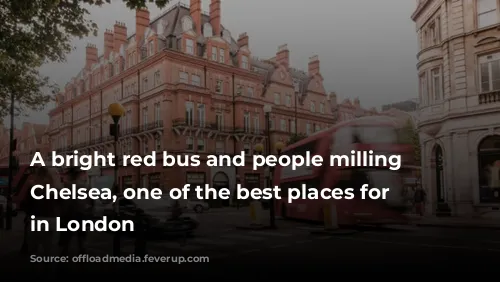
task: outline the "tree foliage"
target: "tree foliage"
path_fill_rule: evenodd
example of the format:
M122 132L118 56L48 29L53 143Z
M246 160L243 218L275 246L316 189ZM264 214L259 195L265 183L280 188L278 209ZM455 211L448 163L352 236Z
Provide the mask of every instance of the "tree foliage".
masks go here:
M301 140L306 138L307 136L307 135L303 133L300 133L296 134L292 134L287 142L287 146L291 145L292 144L299 142Z
M45 63L52 62L64 62L67 54L73 50L71 43L73 37L82 38L91 34L96 35L98 30L97 25L86 17L90 14L88 8L93 5L99 6L108 3L112 0L0 0L0 118L8 114L11 93L15 96L17 113L23 113L27 110L41 110L52 97L51 93L58 91L57 86L39 72L39 68ZM143 8L148 3L153 3L162 9L170 0L125 0L123 1L129 9Z
M414 160L416 165L420 165L421 156L419 135L411 120L412 119L408 119L404 127L400 129L399 136L399 140L404 144L409 144L413 145L414 149Z

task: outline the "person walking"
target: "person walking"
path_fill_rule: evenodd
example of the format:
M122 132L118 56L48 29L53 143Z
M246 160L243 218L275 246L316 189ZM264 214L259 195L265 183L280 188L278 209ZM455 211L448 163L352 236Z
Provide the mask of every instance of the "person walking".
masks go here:
M46 199L36 200L31 193L26 197L25 208L26 214L31 218L33 215L38 221L43 220L48 224L48 229L37 230L33 230L28 218L27 227L28 227L26 244L28 254L29 254L34 266L38 266L37 261L43 261L45 271L51 271L53 262L53 247L55 235L56 222L56 218L58 215L58 209L57 200L53 199ZM54 169L45 167L40 167L36 170L34 184L45 185L50 184L51 187L59 189L61 188L61 184L59 180L58 173ZM44 193L42 189L37 189L34 193L38 196L42 196ZM39 256L39 252L40 246L43 251L41 256ZM41 226L42 228L46 226Z
M426 198L426 193L424 189L423 189L421 185L418 185L416 188L414 195L414 204L416 212L418 215L422 216L424 215L424 211Z

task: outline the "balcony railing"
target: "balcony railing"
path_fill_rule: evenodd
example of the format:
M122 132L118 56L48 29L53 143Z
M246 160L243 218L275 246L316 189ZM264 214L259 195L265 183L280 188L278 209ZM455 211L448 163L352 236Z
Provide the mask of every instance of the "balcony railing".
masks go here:
M478 94L479 104L484 104L499 103L500 101L500 90L491 92L484 93Z
M120 132L120 136L123 137L130 135L132 135L136 134L140 132L140 127L138 126L134 127L130 127L125 129L122 129Z
M259 128L247 127L236 127L235 132L238 134L248 134L259 135L263 135L267 132L266 131Z
M163 128L163 122L162 120L158 120L158 121L151 122L146 124L142 124L140 127L140 132L146 131Z

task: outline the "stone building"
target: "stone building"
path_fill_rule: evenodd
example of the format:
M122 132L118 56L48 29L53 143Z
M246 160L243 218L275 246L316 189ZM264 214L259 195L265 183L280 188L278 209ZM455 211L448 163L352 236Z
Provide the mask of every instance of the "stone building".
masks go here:
M495 0L419 0L411 17L415 23L419 46L417 70L419 77L419 129L421 137L423 158L422 167L423 186L428 190L429 199L427 212L432 213L447 213L455 215L472 215L500 208L500 109L500 20L499 2Z

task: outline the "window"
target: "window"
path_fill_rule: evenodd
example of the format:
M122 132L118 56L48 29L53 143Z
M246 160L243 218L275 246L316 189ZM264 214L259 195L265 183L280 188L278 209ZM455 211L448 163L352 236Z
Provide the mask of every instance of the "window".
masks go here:
M155 140L155 150L157 151L161 151L162 146L161 145L161 137L156 137Z
M295 120L290 120L289 125L290 123L289 129L290 127L290 132L295 133L296 133L296 129Z
M247 142L246 141L243 145L243 150L245 154L246 155L250 155L251 153L251 144Z
M493 91L500 90L500 53L496 53L496 54L485 56L479 58L480 70L481 92L488 92Z
M249 113L245 113L244 116L244 132L249 132L250 130L250 117Z
M217 61L217 47L212 47L211 53L211 57L212 61Z
M146 137L143 141L143 155L147 155L149 152L148 140Z
M188 73L186 72L180 72L179 75L180 80L179 81L180 83L184 83L187 84L189 79L188 78Z
M438 100L442 99L442 85L441 70L440 68L436 68L431 71L432 79L432 89L434 97L434 100Z
M145 128L148 122L148 108L146 107L144 107L142 111L142 117L143 125Z
M194 115L194 106L193 102L186 102L185 107L185 115L186 122L185 120L186 125L192 126L193 125Z
M154 87L159 86L161 83L161 79L160 72L159 70L155 72L154 75Z
M186 150L191 151L194 149L193 146L193 137L189 136L186 139Z
M215 92L218 94L222 94L223 92L223 81L221 80L217 80L216 83Z
M201 152L205 151L205 140L200 138L197 141L197 151Z
M426 73L424 73L420 76L419 81L420 87L420 98L421 104L426 104L427 102L428 89L427 88L427 80Z
M142 91L145 92L149 89L148 80L147 76L146 78L145 76L142 81L142 89L143 87Z
M274 130L275 128L275 120L272 118L270 118L270 125L269 123L270 130Z
M286 120L282 119L281 118L280 125L280 130L285 132L287 131L287 127Z
M281 103L281 97L280 93L274 93L274 102L276 105L280 105Z
M222 129L223 131L224 123L224 117L222 113L217 113L216 116L216 126L217 130L221 131Z
M247 95L248 97L252 97L253 99L254 95L254 89L251 87L247 87Z
M489 26L498 23L497 4L497 0L477 0L477 13L478 11L477 18L478 28L481 28Z
M187 39L185 40L186 44L186 53L192 55L194 55L194 41L191 39Z
M299 92L300 88L300 85L298 80L294 79L293 82L294 90L295 92Z
M155 55L153 54L155 53L154 46L154 41L150 41L149 44L149 56Z
M315 111L315 104L316 103L312 102L310 104L310 111L313 113L315 113L316 109Z
M216 141L216 154L223 154L225 153L224 146L224 141Z
M191 84L197 86L201 86L201 77L198 75L194 75L194 73L191 77Z
M308 123L306 125L306 134L309 135L312 133L311 130L311 125L312 124Z
M206 120L205 119L205 105L203 104L198 104L198 113L199 125L201 128L205 127Z
M316 133L317 132L321 130L321 129L319 125L315 125L314 127L316 128L314 129Z
M319 106L320 106L319 110L321 114L324 114L324 103L320 103Z
M154 104L154 111L155 119L155 123L158 124L161 119L160 103L158 102Z
M260 123L259 118L260 117L256 116L254 118L254 132L255 134L259 134L260 132Z
M126 123L127 129L131 127L131 122L132 114L131 110L128 110L125 117L126 121Z
M219 48L219 62L221 63L225 63L225 50L221 48L220 50Z
M288 94L284 97L286 97L286 105L287 107L291 107L291 95Z
M248 69L248 57L246 56L242 56L241 59L242 59L241 64L241 68L246 69Z

